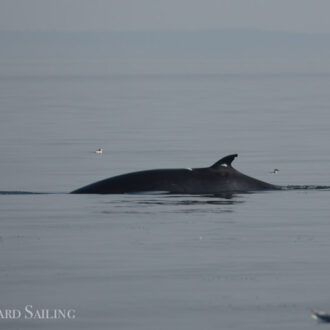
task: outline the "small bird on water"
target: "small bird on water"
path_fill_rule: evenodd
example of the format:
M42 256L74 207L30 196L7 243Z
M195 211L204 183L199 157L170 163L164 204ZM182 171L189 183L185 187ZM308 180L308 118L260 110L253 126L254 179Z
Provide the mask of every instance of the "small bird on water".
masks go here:
M330 313L326 313L322 311L316 311L312 310L312 316L311 314L312 318L313 318L319 321L327 323L330 323Z
M97 149L95 152L98 154L102 154L103 153L103 149L101 148Z
M279 169L274 169L273 171L269 172L269 173L273 174L277 174L279 171Z

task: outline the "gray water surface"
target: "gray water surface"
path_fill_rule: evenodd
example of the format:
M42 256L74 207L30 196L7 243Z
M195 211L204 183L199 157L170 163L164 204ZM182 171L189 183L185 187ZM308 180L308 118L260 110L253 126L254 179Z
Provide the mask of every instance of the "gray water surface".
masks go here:
M198 329L310 329L319 325L309 317L311 308L330 311L329 264L330 247L329 190L307 189L230 195L221 197L170 195L69 195L69 191L97 180L126 172L152 168L208 166L227 154L239 153L233 166L244 173L275 184L329 186L330 73L309 71L237 70L234 64L212 63L171 63L95 62L83 63L27 62L23 63L0 63L0 192L0 309L25 307L75 309L77 318L69 320L0 320L0 326L9 329ZM104 148L103 155L95 155L95 149ZM281 170L277 175L269 174L275 167ZM43 194L21 194L16 192L34 192Z

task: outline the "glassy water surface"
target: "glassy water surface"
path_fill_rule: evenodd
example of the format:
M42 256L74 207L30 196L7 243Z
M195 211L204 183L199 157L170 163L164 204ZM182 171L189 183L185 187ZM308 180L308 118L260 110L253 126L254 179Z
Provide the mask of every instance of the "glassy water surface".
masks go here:
M95 62L83 63L25 62L27 63L0 63L0 182L1 309L23 307L76 309L75 320L0 320L4 327L11 329L30 327L36 329L191 329L309 329L317 325L310 317L310 309L330 310L330 294L327 290L330 270L329 189L294 190L222 196L144 195L113 196L97 195L71 195L66 193L94 181L130 171L153 168L208 166L229 153L240 154L232 165L244 173L275 184L329 186L330 147L329 142L330 74L326 72L291 70L240 70L233 63L123 62ZM102 156L95 153L96 148L104 148ZM22 191L48 194L17 194ZM275 175L268 173L275 168L281 170Z

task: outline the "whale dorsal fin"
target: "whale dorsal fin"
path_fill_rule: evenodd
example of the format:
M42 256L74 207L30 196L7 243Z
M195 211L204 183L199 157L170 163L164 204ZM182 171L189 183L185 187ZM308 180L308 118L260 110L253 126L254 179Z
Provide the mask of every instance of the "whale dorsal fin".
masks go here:
M229 155L221 159L211 166L211 168L216 169L222 167L231 167L231 164L233 161L238 155L239 154L231 154L233 155Z

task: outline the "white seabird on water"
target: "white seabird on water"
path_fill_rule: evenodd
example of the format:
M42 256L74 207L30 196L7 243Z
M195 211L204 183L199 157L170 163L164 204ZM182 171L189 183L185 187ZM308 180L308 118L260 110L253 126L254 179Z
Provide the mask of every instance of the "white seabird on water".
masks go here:
M103 149L101 148L97 149L95 152L98 154L102 154L103 153Z
M326 313L322 311L318 311L312 310L312 316L311 314L312 318L313 318L319 321L327 323L330 323L330 313Z

